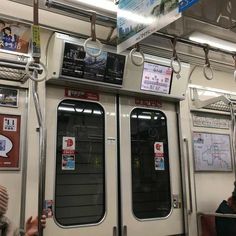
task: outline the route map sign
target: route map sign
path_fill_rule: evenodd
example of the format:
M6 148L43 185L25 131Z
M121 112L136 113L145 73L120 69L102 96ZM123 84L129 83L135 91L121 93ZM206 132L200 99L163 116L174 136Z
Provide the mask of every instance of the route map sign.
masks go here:
M229 134L220 134L210 133L198 132L194 132L193 135L193 143L194 155L195 167L195 171L232 171L232 164L231 151L230 138Z

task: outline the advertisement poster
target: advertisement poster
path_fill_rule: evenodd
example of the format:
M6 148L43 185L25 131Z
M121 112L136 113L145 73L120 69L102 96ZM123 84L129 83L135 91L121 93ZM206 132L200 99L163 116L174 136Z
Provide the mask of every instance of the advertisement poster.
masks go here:
M134 45L148 36L157 31L161 29L181 17L181 13L179 13L179 0L142 0L138 1L134 0L120 0L117 15L117 21L118 41L117 52L119 53Z
M28 26L17 23L16 22L8 21L0 19L0 49L19 53L28 54L29 46L31 38L31 28Z
M75 44L67 43L66 41L65 45L63 61L62 70L62 75L71 77L89 80L97 82L101 82L116 85L122 85L125 63L125 56L109 52L104 51L97 57L92 57L84 52L84 47ZM92 53L97 53L99 49L93 48L87 48Z
M75 170L75 137L63 137L62 144L62 160L61 169L64 170Z
M179 6L179 11L182 12L186 10L196 3L200 1L198 0L181 0Z
M18 90L16 89L0 88L0 106L15 107L19 106L18 105Z
M160 170L158 171L162 170L161 171L165 170L164 152L164 149L163 142L155 142L154 145L154 156L155 170Z
M45 214L47 218L52 218L53 214L53 200L45 200L44 203L44 214Z
M62 170L75 170L75 155L65 154L63 154L62 157Z
M20 138L20 128L21 118L20 116L8 115L2 115L1 113L0 118L0 125L1 123L0 130L0 168L7 169L19 169L19 160Z

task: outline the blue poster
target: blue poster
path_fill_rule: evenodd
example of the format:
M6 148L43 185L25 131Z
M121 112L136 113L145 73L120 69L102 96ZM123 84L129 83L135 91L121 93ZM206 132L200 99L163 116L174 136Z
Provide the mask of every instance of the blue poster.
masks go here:
M186 10L196 3L200 1L198 0L181 0L181 2L179 4L179 12L182 12Z
M159 30L181 17L181 13L179 13L179 0L124 0L120 0L119 3L117 15L117 21L118 41L117 52L119 53L134 45L158 30Z
M75 170L75 155L67 154L63 154L62 157L62 170Z

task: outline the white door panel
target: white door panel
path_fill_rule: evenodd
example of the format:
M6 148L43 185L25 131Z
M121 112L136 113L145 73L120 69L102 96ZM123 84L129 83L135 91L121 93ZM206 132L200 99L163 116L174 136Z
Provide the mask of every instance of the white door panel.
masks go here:
M137 217L137 212L135 215L133 208L134 203L132 203L132 186L131 145L131 114L136 107L134 99L127 97L121 97L120 102L120 118L121 116L120 125L121 129L120 133L121 141L121 190L122 196L121 203L122 201L123 231L123 236L138 236L171 235L183 233L183 222L182 209L173 209L172 206L170 212L166 217L148 218L144 219L144 218ZM165 114L167 122L168 144L169 162L171 191L171 195L175 194L181 197L180 169L179 166L179 155L178 144L177 127L175 105L171 103L163 103L162 109L150 108L151 109L143 108L149 110L159 110ZM149 119L149 118L142 114L142 119ZM137 120L139 115L132 115ZM139 158L138 165L142 164ZM144 200L140 197L140 201ZM153 169L154 167L154 160L153 162ZM171 201L171 207L172 205L172 199ZM143 204L139 204L140 207ZM154 156L154 149L153 154Z
M169 202L168 201L169 211L165 217L154 217L141 219L135 215L140 209L133 211L132 186L132 179L131 148L131 113L136 109L134 97L120 97L120 117L116 116L116 96L101 93L99 102L88 101L84 100L69 99L66 104L74 104L74 101L86 102L101 105L104 111L104 132L105 141L104 145L105 155L105 214L103 218L99 223L68 226L60 226L55 217L49 220L44 234L50 236L54 234L60 236L64 235L97 236L119 236L114 232L114 227L118 228L118 184L117 161L117 137L116 133L117 125L117 119L119 119L120 125L120 170L121 182L120 187L121 197L119 206L121 207L121 228L122 236L157 236L165 236L183 233L183 225L182 208L172 208L172 195L178 195L179 199L181 198L181 190L179 160L178 138L176 117L175 104L171 103L164 103L161 109L152 108L147 110L153 110L162 114L166 117L165 121L167 125L168 142L165 147L166 148L168 143L169 169L170 176L167 182L170 180L170 186L166 185L168 190ZM47 163L46 186L46 199L55 201L56 192L55 191L57 184L55 177L58 171L58 166L56 172L56 165L58 165L58 159L56 159L57 141L56 135L58 126L57 121L58 105L67 98L64 97L64 89L48 87L47 90L47 126L48 130L47 137ZM70 126L71 120L67 121L68 136L70 136ZM73 199L66 200L73 208ZM82 144L78 142L78 150L82 149ZM67 188L63 186L64 192L67 193ZM81 112L84 109L77 109L76 112ZM85 125L85 130L90 128ZM88 122L89 116L84 122ZM138 207L144 207L140 203ZM81 127L81 122L77 127ZM79 159L82 154L78 154ZM59 172L61 167L59 162ZM95 133L90 136L96 136ZM145 197L139 200L145 200ZM96 111L97 115L100 112Z
M45 235L58 235L56 236L65 235L95 236L93 235L101 236L108 235L106 236L113 235L113 227L117 227L117 194L116 196L117 188L117 175L116 170L117 166L116 161L116 115L115 96L100 94L99 102L94 102L101 105L104 110L104 116L105 120L104 125L105 145L104 143L105 151L105 214L102 220L94 224L84 224L80 226L59 226L55 217L53 219L49 219L45 231ZM48 131L47 138L47 164L46 187L46 200L54 199L55 191L56 150L57 116L57 108L61 101L68 98L64 98L64 89L54 88L47 88L47 127ZM81 101L91 103L95 103L92 101L79 100ZM77 99L71 99L72 102ZM78 147L79 151L82 147ZM95 158L92 155L91 158Z

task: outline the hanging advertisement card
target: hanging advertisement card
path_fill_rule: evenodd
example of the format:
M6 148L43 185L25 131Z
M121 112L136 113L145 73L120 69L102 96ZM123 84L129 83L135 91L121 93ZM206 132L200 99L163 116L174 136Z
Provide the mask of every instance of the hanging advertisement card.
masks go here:
M10 115L0 115L0 168L3 169L19 169L19 159L20 139L20 128L21 118L20 116Z
M154 162L155 170L163 170L161 171L165 170L164 152L163 143L164 142L155 142L154 145Z
M118 41L117 52L119 53L123 51L147 37L158 30L159 30L181 17L181 13L179 13L179 0L142 0L138 1L134 0L120 0L117 15L117 21Z
M4 20L0 19L0 49L23 54L28 54L31 37L31 29L29 26L20 24L12 21Z
M182 12L186 10L196 3L200 1L198 0L181 0L179 6L179 12Z
M18 107L18 91L17 89L1 88L0 89L0 106L14 107Z

